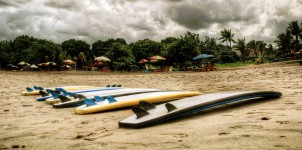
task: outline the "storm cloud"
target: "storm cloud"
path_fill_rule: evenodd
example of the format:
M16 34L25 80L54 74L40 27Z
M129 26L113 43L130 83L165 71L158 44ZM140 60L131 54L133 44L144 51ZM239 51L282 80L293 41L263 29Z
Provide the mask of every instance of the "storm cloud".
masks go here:
M14 40L15 37L22 35L27 35L50 40L60 43L69 39L76 39L83 40L91 44L98 40L106 40L109 38L124 38L128 42L134 42L138 40L147 38L158 41L170 36L178 37L184 34L188 31L199 34L202 40L205 36L215 37L219 37L219 32L225 28L230 29L235 33L235 38L241 38L261 40L271 42L275 40L276 35L284 32L289 22L296 20L302 22L302 0L241 0L171 0L163 1L141 0L87 0L83 1L63 0L0 0L0 40Z

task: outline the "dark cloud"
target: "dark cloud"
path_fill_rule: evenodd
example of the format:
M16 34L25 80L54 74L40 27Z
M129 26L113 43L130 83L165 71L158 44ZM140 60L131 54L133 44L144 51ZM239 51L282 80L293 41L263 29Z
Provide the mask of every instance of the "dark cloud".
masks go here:
M271 41L279 34L284 32L289 22L296 20L301 23L302 9L301 0L269 0L265 1L261 0L205 0L201 1L193 0L171 0L161 1L139 0L87 0L83 1L65 0L0 0L0 40L12 40L16 37L25 34L39 38L43 38L59 42L73 38L87 41L88 43L92 43L98 40L106 40L109 38L123 38L130 42L148 38L154 40L159 41L169 36L179 37L189 31L199 34L201 38L206 36L218 38L221 30L225 28L230 29L235 33L235 38L241 38L246 37L246 39L256 38L264 40Z
M45 5L50 7L64 9L75 9L77 6L75 1L63 0L50 0L52 1L45 2Z
M231 0L225 1L218 3L215 1L206 1L198 2L194 1L189 3L184 2L178 5L174 5L173 7L168 8L167 13L170 15L171 19L179 24L184 26L190 29L194 29L195 30L207 28L214 23L224 24L231 22L239 22L252 20L256 18L255 12L253 7L247 7L244 5L239 5L243 3L238 3L238 1Z
M27 3L29 3L33 0L27 0L29 1L25 0L0 0L0 8L3 7L13 7L17 8Z

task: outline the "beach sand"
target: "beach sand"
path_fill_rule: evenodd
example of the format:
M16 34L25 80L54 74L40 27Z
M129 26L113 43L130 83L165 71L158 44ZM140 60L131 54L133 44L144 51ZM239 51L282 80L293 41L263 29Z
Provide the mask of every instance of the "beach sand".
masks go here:
M153 73L110 73L75 71L47 72L0 71L0 120L0 149L129 149L233 149L302 149L302 66L297 63L287 63L283 62L226 69L208 72L175 72ZM119 121L133 114L129 108L88 115L78 115L74 113L73 108L61 109L55 109L43 102L36 101L34 96L21 96L21 92L27 87L31 87L35 85L46 87L74 85L104 86L108 84L120 84L125 87L170 89L199 91L205 93L228 91L272 90L283 92L283 97L276 99L254 101L226 106L190 115L180 119L141 129L118 128Z

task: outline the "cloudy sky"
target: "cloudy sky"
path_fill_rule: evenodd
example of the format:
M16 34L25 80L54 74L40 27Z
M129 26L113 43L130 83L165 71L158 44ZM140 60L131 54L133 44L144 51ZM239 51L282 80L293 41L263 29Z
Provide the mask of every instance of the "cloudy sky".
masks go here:
M24 35L29 35L38 38L51 40L58 43L70 39L76 39L83 40L91 44L98 40L106 40L109 38L124 38L128 43L147 38L158 41L170 36L179 37L189 31L200 35L201 41L206 36L218 38L220 31L225 28L230 29L235 33L235 38L242 38L260 40L271 42L275 40L276 35L282 33L290 22L294 20L302 21L302 0L0 0L0 40L14 40L17 36Z

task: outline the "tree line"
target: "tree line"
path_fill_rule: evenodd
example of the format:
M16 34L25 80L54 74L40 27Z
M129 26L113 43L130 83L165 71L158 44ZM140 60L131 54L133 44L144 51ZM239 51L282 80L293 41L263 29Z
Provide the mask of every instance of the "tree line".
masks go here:
M175 37L168 37L158 42L148 39L139 40L133 43L127 43L124 38L109 39L105 41L99 40L95 42L91 45L86 42L81 40L71 39L65 41L59 44L49 40L41 39L26 35L18 36L12 41L4 40L0 42L0 65L4 68L8 63L15 64L21 61L24 61L33 64L37 64L51 61L61 65L63 60L70 59L76 62L79 69L80 69L93 63L94 58L98 56L105 56L112 60L109 65L109 67L114 70L136 70L139 68L138 63L141 59L145 59L155 55L160 55L167 58L166 64L180 66L188 61L192 61L192 58L203 53L214 55L218 63L229 63L239 61L243 61L259 59L261 60L275 58L273 57L287 56L299 50L299 40L302 40L302 23L299 25L298 21L291 21L283 34L282 32L277 36L275 41L276 47L263 41L254 40L246 41L245 38L239 39L234 39L235 34L229 29L220 30L220 38L215 38L207 37L203 40L199 40L199 34L189 32L177 38Z

